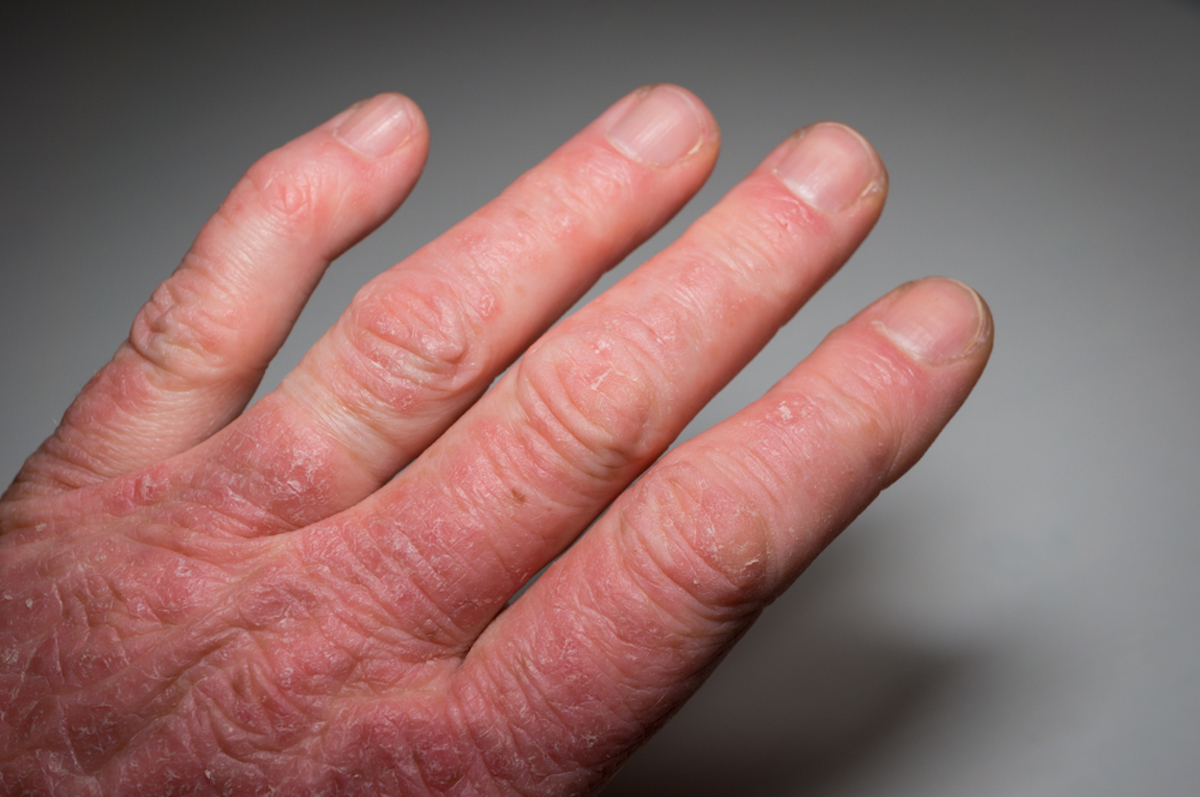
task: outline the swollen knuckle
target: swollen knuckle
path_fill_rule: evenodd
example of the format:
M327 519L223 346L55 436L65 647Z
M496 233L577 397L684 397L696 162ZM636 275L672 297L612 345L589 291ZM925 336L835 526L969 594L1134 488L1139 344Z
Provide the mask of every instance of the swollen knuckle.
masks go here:
M650 456L655 449L662 388L657 358L629 337L607 328L587 326L546 341L521 360L516 375L516 399L532 429L545 439L564 460L590 476L605 479Z
M205 264L186 260L179 270L159 286L136 316L130 332L129 343L132 349L162 372L176 375L188 382L204 381L208 378L223 378L238 361L238 314L229 287Z
M291 237L304 236L316 232L335 205L341 192L337 173L327 165L317 161L306 161L297 165L278 152L261 159L248 171L243 181L244 187L261 212L255 215L274 233Z
M643 590L660 605L720 620L758 608L773 595L775 557L768 496L763 495L755 476L731 457L723 457L718 470L715 466L716 453L703 466L679 461L666 465L638 486L618 514L622 552L630 572L635 574Z
M386 290L365 290L353 303L343 330L348 349L344 361L346 373L375 400L392 409L410 409L417 402L431 396L452 396L469 387L483 373L485 356L479 349L478 322L452 290L420 291L403 286Z

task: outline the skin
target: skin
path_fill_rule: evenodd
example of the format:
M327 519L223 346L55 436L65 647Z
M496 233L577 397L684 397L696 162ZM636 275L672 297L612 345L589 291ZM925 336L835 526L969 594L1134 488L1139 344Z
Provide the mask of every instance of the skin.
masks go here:
M672 245L569 320L550 327L601 275L668 220L705 180L718 154L718 126L698 99L680 88L660 85L628 95L488 205L363 288L343 316L276 391L246 410L257 382L328 263L387 218L407 196L423 165L429 137L419 109L400 95L378 95L256 162L201 232L184 261L135 318L129 338L74 402L56 432L27 462L0 504L0 784L3 794L137 795L590 794L689 696L754 619L869 502L916 461L969 393L991 350L991 317L975 293L953 281L931 278L896 289L841 327L765 396L725 422L662 456L688 421L852 253L881 213L888 183L881 161L859 134L827 122L797 132ZM557 555L549 570L512 604L512 595Z

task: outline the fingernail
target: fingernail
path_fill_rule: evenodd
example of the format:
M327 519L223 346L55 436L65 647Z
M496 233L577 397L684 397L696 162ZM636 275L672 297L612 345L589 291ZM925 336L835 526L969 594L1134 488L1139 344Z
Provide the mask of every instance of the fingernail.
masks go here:
M646 91L609 130L608 137L612 144L633 159L658 165L668 165L674 163L699 147L703 140L704 132L703 119L691 99L678 90L668 86L655 86Z
M382 94L363 102L356 106L351 114L334 130L334 136L355 151L367 157L376 158L387 155L394 151L410 137L413 127L409 102L394 94Z
M774 170L777 175L793 194L814 208L829 213L835 213L845 208L869 191L882 186L883 172L871 146L859 135L843 125L831 123L820 123L800 132L790 152Z
M972 289L957 281L944 278L931 278L900 288L898 298L876 322L889 338L917 358L936 363L957 359L972 351L985 335L988 316L983 301Z

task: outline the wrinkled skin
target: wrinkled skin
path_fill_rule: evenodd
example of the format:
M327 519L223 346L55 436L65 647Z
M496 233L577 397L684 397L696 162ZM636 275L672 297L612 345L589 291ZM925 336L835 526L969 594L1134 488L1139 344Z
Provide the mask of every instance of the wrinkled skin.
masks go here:
M129 339L75 401L56 432L26 463L0 508L0 791L7 795L241 795L590 794L690 694L754 618L869 501L918 459L978 379L992 344L988 310L968 288L929 278L893 291L835 332L771 391L734 418L662 456L682 427L849 256L882 211L887 175L870 145L846 127L821 123L791 137L676 242L571 319L545 331L606 270L661 226L703 183L718 153L717 125L695 96L666 85L630 94L487 206L364 288L341 319L274 393L245 410L260 376L328 262L388 217L413 187L429 140L422 114L403 96L380 94L257 162L206 226L180 265L135 318ZM567 546L572 546L515 602L514 593Z

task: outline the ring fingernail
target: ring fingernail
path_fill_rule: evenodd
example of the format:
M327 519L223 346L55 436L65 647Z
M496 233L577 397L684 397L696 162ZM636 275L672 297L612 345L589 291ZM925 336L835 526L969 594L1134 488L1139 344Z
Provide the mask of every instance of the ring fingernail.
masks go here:
M877 157L863 138L842 124L821 123L802 131L798 136L791 150L775 169L776 174L793 194L818 210L834 214L847 207L860 197L880 184L883 173Z
M704 138L704 124L693 102L683 93L669 86L655 86L643 94L609 130L608 136L611 143L631 158L659 165L668 165L679 160L699 147Z

